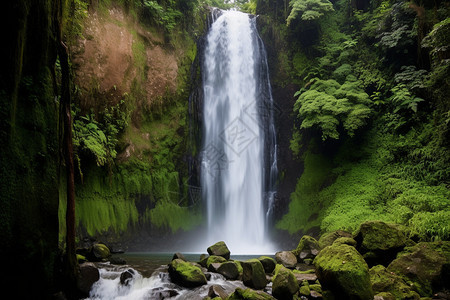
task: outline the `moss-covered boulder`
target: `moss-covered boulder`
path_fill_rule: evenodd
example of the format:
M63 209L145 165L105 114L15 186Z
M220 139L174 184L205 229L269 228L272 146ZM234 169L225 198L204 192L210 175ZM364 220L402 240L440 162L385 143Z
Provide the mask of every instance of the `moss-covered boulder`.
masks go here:
M103 261L108 260L111 255L109 248L105 245L101 243L97 243L92 246L92 255L93 261Z
M392 295L393 299L420 299L420 296L399 276L394 273L387 271L385 267L381 265L373 266L369 271L373 292L377 294L384 293L388 293Z
M217 273L221 274L222 275L227 279L233 280L238 278L239 276L239 271L237 263L233 261L229 261L221 264L220 265L217 269Z
M364 257L369 265L370 266L381 264L387 266L406 245L408 239L404 232L400 229L398 225L388 224L381 221L368 221L361 224L354 238L357 242L357 248Z
M316 268L316 273L324 291L329 290L335 295L339 295L346 299L358 299L365 300L374 298L371 286L368 265L358 251L352 246L342 244L340 245L332 245L325 248L321 251L314 261Z
M221 241L213 245L209 247L208 246L207 252L211 255L220 256L228 260L230 257L230 252L225 242Z
M357 242L352 238L348 237L339 237L341 238L337 238L333 243L334 244L344 244L355 247L357 246Z
M276 263L275 259L272 258L267 256L262 256L258 258L262 264L266 273L271 273L273 272L275 268L277 263Z
M276 263L281 264L287 268L292 269L294 269L295 268L297 264L297 260L296 256L291 252L293 251L280 251L275 254Z
M273 282L272 289L272 294L275 298L280 299L292 299L294 294L298 292L299 286L298 282L292 271L279 264L275 267L275 274L272 281Z
M242 279L244 284L249 287L257 289L262 289L267 285L267 281L264 269L262 263L257 259L251 259L244 262L240 262L243 268L243 277Z
M317 256L320 250L319 242L311 236L306 235L301 238L301 239L298 244L296 249L291 252L297 257L300 262L304 260L304 259L308 259L313 258Z
M331 246L335 240L341 237L346 237L353 238L353 235L350 233L345 231L339 230L335 230L337 231L333 231L322 234L318 241L320 248L322 249L328 246Z
M276 299L272 296L262 291L256 291L251 289L247 289L237 288L234 293L233 293L226 299L229 300L274 300Z
M431 296L433 292L445 288L450 288L450 241L439 242L425 243L420 243L414 246L410 247L396 259L388 266L387 271L392 272L404 278L407 283L413 286L414 290L418 292L422 297Z
M227 261L226 259L220 256L219 256L212 255L207 258L205 268L206 266L209 270L211 264L214 263L223 263Z
M207 283L206 277L200 268L191 264L180 259L174 259L169 265L169 272L171 280L175 283L185 287L195 287L203 285Z

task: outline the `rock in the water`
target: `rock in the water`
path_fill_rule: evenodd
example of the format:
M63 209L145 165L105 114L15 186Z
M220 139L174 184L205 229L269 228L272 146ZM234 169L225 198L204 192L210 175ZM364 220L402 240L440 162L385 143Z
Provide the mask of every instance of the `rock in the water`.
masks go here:
M292 299L294 294L299 290L299 284L292 271L288 269L281 265L277 265L275 269L275 274L273 278L272 295L276 298L281 300L288 299Z
M321 249L322 249L328 246L331 246L335 240L341 237L346 237L353 238L353 235L350 233L345 231L339 230L336 231L328 232L324 234L320 237L318 242Z
M220 256L228 260L230 257L230 252L225 242L221 241L211 246L207 249L207 252L211 255Z
M388 272L385 267L381 265L373 266L369 271L373 291L380 297L384 297L378 293L387 293L383 296L387 298L386 294L389 293L393 299L406 299L417 300L421 297L400 277L394 273Z
M265 272L262 263L257 259L251 259L241 263L243 270L243 283L247 286L257 289L262 289L266 286L267 282Z
M274 270L276 266L276 262L275 259L272 258L267 256L261 256L259 259L261 262L263 266L266 273L272 273Z
M119 257L112 256L109 261L110 261L111 264L118 265L125 265L126 263L126 262L123 258Z
M218 285L212 285L209 289L208 293L208 297L212 298L219 297L222 299L226 299L228 296L225 289L222 286Z
M77 286L80 291L85 295L88 296L90 290L95 282L99 280L100 276L99 271L95 266L93 263L92 263L86 262L88 263L84 263L79 266L80 270L80 272L77 281Z
M163 288L159 287L160 288L155 288L151 290L150 291L146 296L148 296L148 299L157 300L162 300L177 296L179 293L175 290L164 290Z
M174 254L172 258L172 260L176 259L180 259L184 261L186 261L186 260L183 254L178 252Z
M191 264L180 259L174 259L169 265L169 272L171 279L173 282L185 287L195 287L203 285L207 283L206 277L200 268Z
M125 286L128 286L130 282L134 276L135 275L135 271L132 269L128 269L128 270L122 273L121 272L120 279L120 283Z
M303 261L304 259L308 259L315 258L318 254L320 250L321 249L317 240L310 236L306 235L305 235L300 240L296 249L291 252L298 257L298 261Z
M364 257L369 265L370 266L381 264L387 266L405 246L407 241L407 238L403 231L396 225L385 223L381 221L368 221L361 224L354 238L358 244L357 248Z
M275 254L276 263L281 264L287 268L292 269L294 269L295 268L297 263L297 259L295 255L290 251L280 251Z
M316 258L314 262L316 269L316 273L321 284L324 290L329 290L335 295L339 295L344 299L360 299L362 300L373 299L373 294L370 279L368 265L354 247L343 244L329 246L323 249Z
M209 270L211 264L214 263L223 263L227 261L226 259L220 256L217 256L213 255L208 257L206 262L206 266Z
M92 245L92 253L93 255L97 260L98 261L108 260L111 255L110 251L106 245L99 243Z
M418 292L422 297L431 296L434 291L438 291L442 288L449 289L450 275L450 241L443 242L421 243L407 249L406 253L401 255L389 264L387 271L392 272L404 278L408 284L413 285L414 290Z
M217 273L221 274L222 275L227 279L233 280L238 278L239 276L239 272L237 264L233 261L227 261L229 262L222 263L217 269Z
M234 293L231 294L227 300L275 300L275 298L268 294L262 291L256 291L251 289L247 289L237 288Z
M210 265L209 263L208 271L212 272L216 272L216 274L219 267L220 267L222 263L211 263Z

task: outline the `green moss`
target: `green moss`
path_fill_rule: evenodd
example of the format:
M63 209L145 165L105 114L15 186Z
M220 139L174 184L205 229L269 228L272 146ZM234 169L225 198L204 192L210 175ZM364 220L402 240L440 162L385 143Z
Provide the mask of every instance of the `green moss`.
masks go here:
M193 209L193 211L186 207L181 207L171 202L165 201L161 201L157 203L155 208L149 210L145 213L144 218L159 228L170 228L173 233L180 229L187 231L192 229L197 226L202 222L202 218L200 213Z

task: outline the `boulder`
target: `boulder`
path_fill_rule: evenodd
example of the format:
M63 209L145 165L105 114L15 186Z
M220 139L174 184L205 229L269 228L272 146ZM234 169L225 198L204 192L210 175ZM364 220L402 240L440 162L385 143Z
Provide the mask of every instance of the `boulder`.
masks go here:
M294 294L296 294L299 289L299 285L297 280L292 271L286 268L282 265L278 264L275 269L275 274L272 281L273 282L272 289L272 294L275 298L283 300L292 299Z
M275 259L272 258L267 256L261 256L259 259L263 266L265 271L265 273L272 273L274 270L276 266L276 262Z
M408 285L412 285L414 289L423 297L431 296L433 292L442 289L450 289L450 241L441 241L439 242L425 243L420 243L414 246L406 248L406 252L401 254L393 261L388 266L387 271L392 272L404 278Z
M186 261L186 260L183 254L178 252L174 254L172 258L172 260L176 259L180 259L184 261Z
M398 225L388 224L381 221L368 221L361 224L354 238L357 243L357 248L364 257L369 266L372 266L380 264L387 266L406 245L408 239L404 233L399 227Z
M237 264L233 261L229 261L221 264L220 265L217 269L217 273L221 274L222 275L227 279L233 280L238 278L239 276L239 272Z
M218 297L221 299L225 299L229 296L228 295L226 291L222 286L218 285L211 285L208 292L208 297L213 298Z
M257 289L262 289L266 287L267 282L265 272L262 263L257 259L251 259L241 263L243 270L243 281L244 285Z
M344 244L355 247L357 246L357 242L352 238L348 237L339 237L341 238L337 238L333 243L334 244Z
M295 268L297 263L297 259L295 255L290 251L280 251L275 254L276 263L281 264L287 268L292 269L294 269Z
M156 288L152 289L151 289L147 295L145 296L149 297L146 299L167 299L176 296L180 294L175 290L173 290L171 289L167 290L161 287Z
M388 297L387 294L390 294L393 299L406 299L417 300L421 297L399 276L394 273L388 272L385 267L381 265L378 265L373 267L369 270L370 278L372 284L372 288L375 294L376 294L380 297Z
M191 264L180 259L174 259L169 265L169 273L171 280L175 283L185 287L195 287L203 285L207 283L206 277L200 268Z
M206 265L205 266L209 269L211 264L214 263L223 263L227 261L226 259L220 256L218 256L212 255L211 257L210 255L206 261Z
M236 288L235 292L230 295L227 299L228 300L274 300L276 299L272 296L262 291L257 291L250 289L248 289Z
M105 245L101 243L97 243L92 246L92 254L95 259L95 261L103 261L108 260L111 255L109 248Z
M315 259L314 263L316 267L316 273L324 291L329 290L335 295L339 295L344 299L358 299L365 300L374 298L371 286L368 265L358 251L352 246L342 244L340 245L332 245L323 249Z
M225 242L221 241L211 246L207 249L207 252L211 255L220 256L228 260L230 257L230 252Z
M87 262L82 264L79 267L80 272L79 272L77 280L77 287L80 292L87 297L88 296L93 284L100 279L100 275L99 270L95 267L96 266L92 263Z
M301 262L305 259L308 259L315 258L318 254L320 250L321 249L317 240L310 236L306 235L301 238L301 239L298 244L297 248L291 252L296 256L297 256L299 262Z
M306 280L306 281L310 283L314 283L317 279L317 275L314 273L302 273L294 272L294 275L298 282L300 283Z
M109 261L110 261L111 264L118 265L125 265L126 263L126 262L123 258L119 257L112 256Z
M134 276L135 275L135 271L132 269L128 269L128 270L121 273L120 278L120 283L125 286L128 286L130 282Z
M336 231L328 232L324 234L320 237L318 242L321 249L322 249L328 246L331 246L335 240L341 237L346 237L353 238L353 235L350 233L345 231L339 230Z

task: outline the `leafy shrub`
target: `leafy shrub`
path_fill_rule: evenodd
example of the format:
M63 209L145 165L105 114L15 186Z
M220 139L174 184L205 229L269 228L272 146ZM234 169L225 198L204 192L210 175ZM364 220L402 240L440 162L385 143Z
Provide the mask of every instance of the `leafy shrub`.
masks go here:
M334 11L333 6L331 2L327 0L291 0L289 5L293 8L292 9L287 19L287 25L289 26L291 22L299 17L303 21L311 21L316 20L323 16L326 12Z
M402 110L411 109L415 114L417 111L417 107L420 102L424 101L424 99L414 96L404 84L399 84L394 87L390 90L393 94L391 98L389 99L394 106L394 114Z

